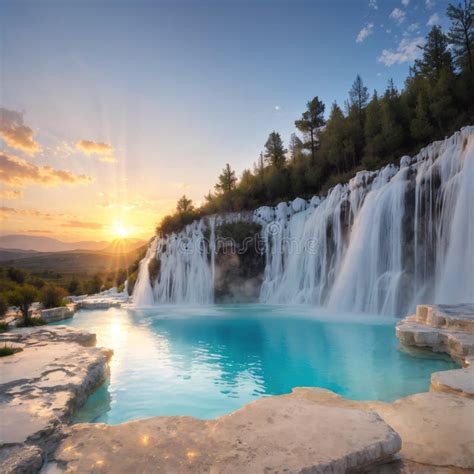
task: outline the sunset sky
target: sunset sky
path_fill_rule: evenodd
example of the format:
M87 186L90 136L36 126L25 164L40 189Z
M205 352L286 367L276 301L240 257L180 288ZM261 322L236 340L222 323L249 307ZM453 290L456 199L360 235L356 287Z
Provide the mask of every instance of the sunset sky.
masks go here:
M18 1L0 0L0 158L1 234L19 233L51 236L66 240L103 240L119 235L149 238L158 220L175 207L176 200L185 193L198 204L212 187L227 161L240 173L256 160L270 131L279 131L286 143L307 101L317 94L326 104L327 111L334 100L342 105L358 72L370 89L383 90L390 76L400 88L426 34L433 24L446 25L446 3L438 0L282 1L277 0L167 1Z

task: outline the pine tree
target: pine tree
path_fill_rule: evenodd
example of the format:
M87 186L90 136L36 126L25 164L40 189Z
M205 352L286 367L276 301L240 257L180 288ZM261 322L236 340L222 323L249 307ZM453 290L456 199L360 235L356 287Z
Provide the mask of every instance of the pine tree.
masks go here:
M287 151L284 147L283 142L279 133L274 131L270 133L266 143L265 144L265 151L264 156L269 164L276 169L280 169L284 167L285 161L285 155Z
M329 162L336 167L338 173L347 171L349 168L346 158L347 150L346 151L347 138L345 132L346 127L344 113L335 101L332 105L330 114L322 139L321 151L325 154Z
M448 132L451 125L455 120L457 113L457 108L454 102L454 95L455 79L453 74L451 71L444 69L441 73L439 78L434 87L432 88L430 110L439 131L444 137Z
M448 39L439 26L433 26L427 37L427 43L421 48L423 51L423 55L421 59L416 60L412 71L416 74L420 74L433 80L437 80L444 69L452 71L452 58L448 48Z
M421 91L418 95L417 100L415 111L415 116L412 120L410 125L410 129L411 133L414 138L422 143L426 143L433 134L433 127L431 121L431 117L427 95L427 94Z
M366 157L364 163L365 165L370 167L375 166L379 158L383 155L384 149L384 141L382 131L382 109L381 102L376 91L374 91L372 98L366 109L366 117L364 130L365 142L366 143L365 152Z
M226 165L222 172L218 178L218 182L215 186L216 191L223 193L227 193L232 191L235 187L237 180L234 169L233 171L229 164Z
M363 127L363 113L364 109L367 105L369 98L368 88L364 86L361 76L357 75L355 80L349 92L350 104L356 110L359 123L361 130Z
M464 71L468 71L473 74L474 68L474 2L471 0L464 0L464 6L460 2L457 7L451 4L448 6L447 15L452 23L448 36L449 43L453 46L453 50L457 65Z
M289 153L291 162L295 162L302 152L303 148L303 143L298 136L294 133L292 133L290 137L289 146Z
M194 209L194 207L192 203L192 200L187 198L185 194L178 200L177 205L177 210L178 214L184 214L190 212Z
M302 119L295 121L295 127L307 136L309 140L304 144L309 147L311 151L311 158L314 165L317 141L317 129L325 124L324 116L325 106L322 101L321 102L317 96L307 103L307 110L302 115Z
M395 156L398 154L406 135L401 124L402 123L400 109L400 96L394 84L392 78L389 82L382 100L382 134L384 142L384 154L391 156Z

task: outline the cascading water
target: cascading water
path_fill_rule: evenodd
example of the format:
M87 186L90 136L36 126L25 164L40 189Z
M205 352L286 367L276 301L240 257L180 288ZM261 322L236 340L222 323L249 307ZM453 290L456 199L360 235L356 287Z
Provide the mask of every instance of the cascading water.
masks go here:
M194 222L186 227L182 232L163 238L156 237L150 247L145 258L141 262L134 295L134 303L140 306L148 306L157 303L179 303L209 304L213 302L215 243L215 218L211 217ZM150 276L149 266L152 259L156 259L159 263L159 269L155 279L152 283Z
M254 212L253 220L261 225L266 263L259 301L266 303L305 303L329 306L338 310L360 311L398 315L404 314L417 303L437 302L442 303L474 302L474 127L466 127L448 139L431 144L413 158L403 157L399 167L390 165L376 172L359 172L348 184L335 186L325 198L314 197L310 202L299 199L273 207L261 207ZM155 240L141 265L134 296L135 304L164 303L212 303L216 252L216 218L205 218L186 227L181 233ZM161 264L152 287L148 270L149 262L153 255Z

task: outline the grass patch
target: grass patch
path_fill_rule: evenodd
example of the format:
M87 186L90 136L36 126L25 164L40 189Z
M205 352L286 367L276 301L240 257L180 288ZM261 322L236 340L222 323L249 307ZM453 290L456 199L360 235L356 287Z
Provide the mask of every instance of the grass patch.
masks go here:
M47 323L43 318L39 317L32 317L34 318L30 318L30 324L26 325L25 324L24 320L22 317L17 323L17 327L29 327L42 326L47 324Z
M0 357L3 357L13 355L16 351L14 348L5 344L3 347L0 347Z

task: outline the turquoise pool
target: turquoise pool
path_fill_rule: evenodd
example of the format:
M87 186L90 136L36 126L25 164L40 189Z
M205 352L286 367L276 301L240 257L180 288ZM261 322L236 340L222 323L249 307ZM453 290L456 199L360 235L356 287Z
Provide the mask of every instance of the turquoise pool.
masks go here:
M89 330L97 334L98 344L113 349L110 380L96 391L76 415L76 421L91 421L115 424L134 419L158 415L189 415L200 418L211 418L230 412L259 397L287 393L297 386L311 386L327 388L351 399L374 399L388 401L413 393L428 390L431 372L454 368L457 364L444 357L422 352L413 356L399 349L394 328L396 319L377 316L334 315L316 308L251 305L192 307L161 307L150 310L112 309L78 312L68 325Z

